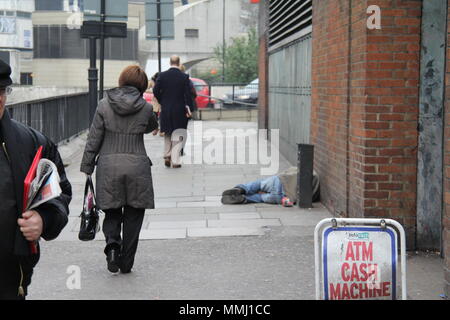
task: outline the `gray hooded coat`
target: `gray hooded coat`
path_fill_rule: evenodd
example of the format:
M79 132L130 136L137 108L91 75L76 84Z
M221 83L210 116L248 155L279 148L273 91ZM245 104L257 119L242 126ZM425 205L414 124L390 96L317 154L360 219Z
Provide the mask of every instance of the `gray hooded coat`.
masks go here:
M154 196L151 171L151 161L147 156L143 138L143 133L149 133L158 127L157 119L152 110L152 106L145 101L139 91L133 87L120 87L107 91L106 97L100 101L90 130L81 165L81 171L87 174L92 174L96 164L96 195L99 208L103 210L118 208L126 205L136 208L145 208L150 209L154 208Z

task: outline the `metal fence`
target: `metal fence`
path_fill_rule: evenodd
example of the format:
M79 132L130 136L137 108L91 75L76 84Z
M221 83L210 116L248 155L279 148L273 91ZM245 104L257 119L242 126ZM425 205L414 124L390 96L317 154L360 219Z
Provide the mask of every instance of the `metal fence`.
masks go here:
M33 128L41 132L48 137L55 143L59 143L76 135L89 128L89 106L88 93L67 95L42 99L7 105L6 106L10 113L12 118Z
M284 47L269 54L268 78L269 90L268 88L269 118L269 129L279 129L280 137L280 150L287 159L293 163L297 162L297 143L309 144L310 140L311 104L311 64L312 40L311 33Z

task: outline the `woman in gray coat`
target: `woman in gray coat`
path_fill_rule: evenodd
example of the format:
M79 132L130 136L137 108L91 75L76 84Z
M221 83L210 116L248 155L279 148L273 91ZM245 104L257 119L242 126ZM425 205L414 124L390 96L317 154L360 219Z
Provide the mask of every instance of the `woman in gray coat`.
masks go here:
M106 240L106 246L105 251L108 270L113 273L121 272L128 273L132 269L145 209L154 209L154 197L151 170L151 161L147 156L143 138L143 133L149 133L158 128L157 118L150 105L143 98L143 94L146 90L148 85L148 79L144 71L139 66L129 66L121 74L119 80L119 87L107 91L106 97L100 101L90 130L81 165L81 171L88 175L92 174L96 164L96 195L99 208L105 212L105 218L103 224L103 230ZM123 239L120 237L123 224Z

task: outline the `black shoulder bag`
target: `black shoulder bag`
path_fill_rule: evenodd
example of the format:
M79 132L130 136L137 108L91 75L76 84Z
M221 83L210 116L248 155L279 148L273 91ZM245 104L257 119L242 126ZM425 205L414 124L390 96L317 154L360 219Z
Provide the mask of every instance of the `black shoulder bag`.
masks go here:
M83 202L83 208L80 216L81 220L80 228L78 238L82 241L89 241L95 239L95 234L100 231L99 219L99 215L101 211L98 209L96 200L95 196L95 192L91 176L88 176L86 181Z

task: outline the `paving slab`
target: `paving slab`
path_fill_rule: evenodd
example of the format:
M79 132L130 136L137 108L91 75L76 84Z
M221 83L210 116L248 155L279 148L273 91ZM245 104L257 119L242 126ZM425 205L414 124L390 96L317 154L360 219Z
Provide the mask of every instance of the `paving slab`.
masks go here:
M254 212L246 213L247 212L243 212L241 213L221 213L219 214L219 218L222 220L230 220L245 219L261 219L261 217L258 213Z
M238 236L260 236L264 235L264 229L257 227L225 227L221 228L210 227L206 228L188 228L187 233L188 237L217 237Z
M176 208L177 206L177 202L165 202L155 201L155 209L162 208Z
M315 217L307 218L303 216L304 217L291 217L279 218L280 222L281 220L282 225L289 226L315 226L322 220Z
M177 207L181 208L198 207L218 207L222 206L222 203L219 201L193 201L189 202L179 202L177 203Z
M162 196L161 194L161 197L155 197L155 201L162 202L179 202L198 201L211 201L202 196L192 196L176 197Z
M140 240L148 240L169 239L182 239L186 238L187 233L186 228L175 228L173 229L145 229L141 230L139 237Z
M222 220L218 219L220 220L208 220L208 227L253 227L274 226L280 226L281 224L279 219L232 219Z
M205 210L206 213L224 213L249 212L256 212L256 208L254 206L250 205L224 205L220 207L206 207Z
M147 215L147 222L164 221L188 221L211 220L215 220L219 219L219 215L217 214L173 214L167 215Z
M204 219L206 220L196 220L174 221L149 221L149 223L143 228L146 229L176 229L180 228L199 227L206 227L206 221L208 220ZM209 221L213 221L215 220L211 220Z
M150 209L146 210L146 213L156 215L162 215L181 214L201 214L205 213L205 208L203 207L198 207L180 208L176 207L178 208L160 208Z

